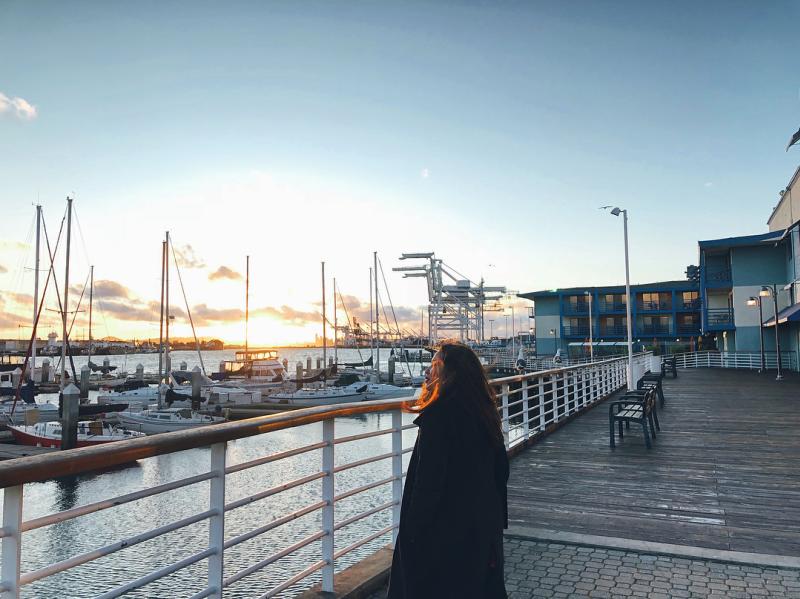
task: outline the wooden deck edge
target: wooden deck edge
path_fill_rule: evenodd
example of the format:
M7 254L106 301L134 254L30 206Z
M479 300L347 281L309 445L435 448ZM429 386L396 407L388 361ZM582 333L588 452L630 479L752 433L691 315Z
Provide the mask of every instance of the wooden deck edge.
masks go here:
M319 584L299 594L298 599L363 599L386 585L390 572L393 553L390 544L335 575L334 580L334 593L323 592Z
M595 547L691 559L696 559L751 566L791 569L800 569L800 557L734 551L620 538L555 531L546 529L517 526L510 526L505 533L506 537L538 541Z

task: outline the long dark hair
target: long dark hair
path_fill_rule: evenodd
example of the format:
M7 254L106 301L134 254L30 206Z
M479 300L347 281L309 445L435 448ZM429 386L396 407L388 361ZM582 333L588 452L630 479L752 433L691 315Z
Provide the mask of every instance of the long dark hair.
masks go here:
M482 424L493 442L503 444L503 439L500 418L497 410L496 396L489 382L482 364L473 350L462 343L453 341L445 341L438 348L438 355L442 361L441 373L437 380L423 386L419 399L410 407L411 411L422 412L439 403L447 403L465 411Z

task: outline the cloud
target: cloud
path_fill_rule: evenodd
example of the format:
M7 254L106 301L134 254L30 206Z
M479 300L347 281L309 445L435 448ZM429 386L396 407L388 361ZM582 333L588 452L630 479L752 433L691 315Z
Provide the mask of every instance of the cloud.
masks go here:
M282 320L286 324L293 326L304 326L310 323L316 323L320 322L321 316L321 312L309 312L297 310L286 305L277 308L269 306L250 311L253 316L266 316Z
M8 269L2 265L0 265L0 274L3 274L8 272Z
M94 289L93 294L95 298L114 299L129 299L133 297L129 289L120 283L110 280L99 280L94 282Z
M703 187L710 188L713 186L713 182L705 182Z
M13 251L23 251L29 249L31 245L23 242L15 241L0 240L0 250Z
M21 120L33 120L37 115L37 108L21 97L9 97L0 91L0 114L9 113L13 116Z
M208 279L213 281L216 280L240 280L243 278L241 274L226 266L222 265L216 270L208 275Z
M192 269L200 269L206 267L206 263L198 256L190 244L186 244L178 248L175 248L174 251L178 259L179 265L185 268Z
M420 173L421 178L425 179L429 178L430 174L430 172L428 168L423 168Z
M192 317L196 326L203 326L213 323L234 322L243 321L245 317L243 310L237 308L223 309L210 308L205 304L199 304L192 307Z
M3 295L6 299L11 301L13 303L24 305L32 305L33 301L33 297L32 294L4 291Z

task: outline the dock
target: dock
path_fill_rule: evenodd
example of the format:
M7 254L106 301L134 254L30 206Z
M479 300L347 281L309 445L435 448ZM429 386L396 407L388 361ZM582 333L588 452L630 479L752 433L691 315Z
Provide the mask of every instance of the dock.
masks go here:
M40 455L44 453L48 453L57 450L50 448L21 445L15 443L13 435L10 431L2 430L0 433L0 461L24 457Z

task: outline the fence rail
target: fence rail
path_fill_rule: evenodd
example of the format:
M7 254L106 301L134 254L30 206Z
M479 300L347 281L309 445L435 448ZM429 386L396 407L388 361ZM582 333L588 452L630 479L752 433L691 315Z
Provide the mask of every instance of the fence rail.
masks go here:
M761 353L738 352L702 351L674 354L677 368L685 369L698 368L725 368L761 370ZM785 369L797 370L797 354L793 351L781 352L781 366ZM777 353L773 351L765 353L765 369L777 369Z
M18 598L24 586L200 522L208 522L208 543L178 561L130 581L118 581L99 597L118 597L203 561L208 565L204 588L191 597L222 597L223 590L316 542L321 544L316 558L263 594L264 598L276 596L313 575L320 576L323 591L332 592L336 560L381 537L395 538L399 525L404 457L413 448L404 446L403 432L416 426L403 423L403 401L383 400L313 408L149 437L7 461L0 465L0 486L3 490L3 519L0 537L2 556L0 567L0 590L4 598ZM548 428L606 397L627 384L627 358L613 359L496 379L492 383L498 391L498 404L506 447L510 449L545 433ZM207 509L201 508L191 515L138 534L120 531L120 540L23 573L21 556L27 533L202 482L208 482ZM199 447L210 448L208 467L198 474L24 521L23 506L26 485L60 476L93 472L102 477L102 471L116 465ZM237 572L225 571L225 551L309 514L320 514L319 528L285 547L244 567L236 563ZM228 475L261 467L281 468L281 460L320 451L319 467L298 478L289 479L236 500L225 500ZM318 497L248 531L236 530L235 536L226 536L225 518L233 511L306 485L319 485ZM313 423L322 423L321 439L305 439L305 445L236 463L228 463L227 443L237 439L268 434ZM336 418L380 412L391 413L391 426L353 435L336 436ZM391 487L391 499L338 521L335 507L344 499L385 486ZM387 435L392 449L336 465L336 451L341 445ZM366 465L382 462L390 464L385 476L372 473L364 483L336 493L336 476ZM339 550L334 546L335 533L355 523L369 521L370 532ZM647 369L659 367L650 353L635 355L633 376L635 380ZM391 524L376 517L391 512Z

